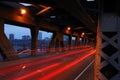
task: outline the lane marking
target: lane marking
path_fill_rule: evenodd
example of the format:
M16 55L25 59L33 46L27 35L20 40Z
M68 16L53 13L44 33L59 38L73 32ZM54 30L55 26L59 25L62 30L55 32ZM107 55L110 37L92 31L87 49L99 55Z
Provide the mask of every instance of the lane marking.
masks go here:
M78 80L79 78L79 76L80 78L82 74L94 63L94 60L90 63L89 64L77 77L73 80Z

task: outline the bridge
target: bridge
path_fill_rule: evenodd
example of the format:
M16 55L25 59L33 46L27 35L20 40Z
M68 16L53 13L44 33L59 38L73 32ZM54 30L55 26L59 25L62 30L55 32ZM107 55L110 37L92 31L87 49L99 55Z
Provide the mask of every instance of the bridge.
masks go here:
M34 79L41 80L120 80L120 52L120 38L119 40L120 32L120 27L119 18L120 12L119 5L120 1L118 0L80 0L24 0L0 0L0 37L1 35L0 42L0 54L3 60L0 63L1 64L0 69L0 79L5 80L11 79L14 80L36 80ZM30 44L28 49L24 48L24 50L16 51L12 43L7 37L4 31L4 24L8 24L13 25L24 27L30 29L31 37L29 40ZM48 42L47 46L40 48L38 47L40 40L38 40L38 34L40 30L53 33L52 37ZM66 43L64 40L64 35L68 36ZM72 37L75 37L75 41L73 43ZM61 73L66 73L64 74Z

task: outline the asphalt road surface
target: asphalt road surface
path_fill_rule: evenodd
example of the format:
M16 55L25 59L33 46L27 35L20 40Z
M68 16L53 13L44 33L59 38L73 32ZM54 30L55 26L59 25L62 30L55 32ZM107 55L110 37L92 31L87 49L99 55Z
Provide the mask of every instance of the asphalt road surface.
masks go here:
M17 63L17 65L13 65L8 67L2 68L0 70L0 80L93 80L93 75L94 55L96 51L95 49L91 48L83 48L85 49L73 50L68 52L62 53L60 53L56 55L49 57L43 58L45 59L40 59L32 61L30 61L26 63ZM29 60L28 58L27 60Z

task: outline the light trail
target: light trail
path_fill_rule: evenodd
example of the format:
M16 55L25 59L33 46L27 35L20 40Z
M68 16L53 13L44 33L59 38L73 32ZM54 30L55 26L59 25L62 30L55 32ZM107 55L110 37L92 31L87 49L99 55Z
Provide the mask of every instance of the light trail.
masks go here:
M74 61L69 64L65 65L67 66L61 67L62 68L55 70L57 71L52 72L47 75L43 76L44 77L37 79L40 80L52 80L50 79L57 75L68 69L82 61L96 52L96 50L92 50L94 51L87 53L87 55L85 55L82 57L81 57Z
M33 72L26 74L15 79L12 80L24 80L29 77L33 76L37 74L45 71L55 67L59 65L61 63L54 63L56 64L52 64L46 67L42 68L39 69Z
M0 75L4 75L3 74L12 72L19 69L23 69L23 66L27 67L25 68L32 66L39 64L40 64L51 61L62 58L63 57L64 57L76 54L85 52L89 50L92 50L92 48L85 48L87 49L73 51L69 52L65 54L63 54L56 56L48 58L43 60L39 60L34 62L35 61L28 63L26 63L18 65L13 66L0 70Z

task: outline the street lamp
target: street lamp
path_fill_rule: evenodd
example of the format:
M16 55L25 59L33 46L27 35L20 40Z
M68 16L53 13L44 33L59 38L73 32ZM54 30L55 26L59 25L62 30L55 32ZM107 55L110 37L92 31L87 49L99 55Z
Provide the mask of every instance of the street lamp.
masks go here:
M69 27L67 27L67 30L71 30L71 28Z
M20 14L22 15L26 14L26 9L22 8L20 10Z
M70 34L71 30L71 27L66 27L65 30L66 33L69 34Z
M81 37L84 37L85 34L86 33L82 32Z

